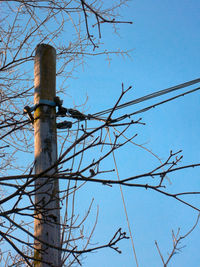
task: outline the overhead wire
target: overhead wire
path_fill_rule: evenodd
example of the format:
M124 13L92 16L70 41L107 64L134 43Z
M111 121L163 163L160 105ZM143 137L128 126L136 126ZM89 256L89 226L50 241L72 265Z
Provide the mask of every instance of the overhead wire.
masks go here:
M181 89L195 84L200 83L200 78L194 80L192 80L178 85L161 90L133 100L122 104L115 107L115 110L121 109L126 107L140 103L145 101L151 99L164 95L168 93L176 91ZM168 98L160 102L155 103L144 108L140 109L128 114L125 114L117 118L113 119L112 119L111 123L115 123L137 114L145 112L160 105L173 100L180 97L194 92L200 90L200 87L196 87L198 88L195 88L170 98ZM111 112L113 111L113 107L108 109L92 114L85 115L75 110L73 111L77 112L82 115L82 119L81 120L85 119L89 119L101 121L106 121L106 119L101 117L101 116ZM78 122L76 120L73 124ZM70 117L69 115L66 116Z
M187 91L183 93L167 99L160 102L158 102L146 107L133 112L128 114L125 114L113 120L112 119L112 123L114 123L118 122L127 118L129 118L134 115L142 113L150 110L151 109L168 102L180 97L194 92L200 90L200 87L197 87L197 88Z
M195 88L191 90L187 91L183 93L167 99L160 102L158 102L152 105L146 107L142 109L136 111L132 113L128 114L128 116L132 116L137 114L145 112L155 107L165 103L173 100L182 96L185 96L186 95L194 92L200 90L200 87L196 87L198 88Z
M158 91L144 96L133 100L122 104L117 106L115 110L121 109L131 105L137 104L153 98L164 95L168 93L176 91L181 89L195 84L200 82L200 78L198 78L184 83L161 90ZM105 110L92 114L92 117L96 117L104 115L112 111L113 109L114 108L110 108Z

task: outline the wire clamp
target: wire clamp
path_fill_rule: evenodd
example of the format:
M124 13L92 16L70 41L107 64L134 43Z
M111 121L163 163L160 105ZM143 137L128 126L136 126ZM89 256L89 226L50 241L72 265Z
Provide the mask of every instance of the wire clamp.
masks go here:
M58 108L58 112L55 114L58 116L64 117L67 116L71 117L80 121L85 120L86 120L87 116L77 110L73 109L69 109L62 106L63 102L59 97L55 97L54 100L56 104L56 105ZM70 115L67 115L68 114Z
M72 122L70 121L62 121L64 122L57 123L56 126L58 129L68 129L72 127Z

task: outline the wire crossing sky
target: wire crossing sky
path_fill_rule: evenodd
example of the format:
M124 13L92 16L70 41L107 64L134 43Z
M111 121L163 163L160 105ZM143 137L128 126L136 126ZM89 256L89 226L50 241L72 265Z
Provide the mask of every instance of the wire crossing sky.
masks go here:
M198 83L200 82L200 78L180 84L172 87L155 92L142 97L136 99L122 104L117 106L116 109L116 110L124 108L128 106L140 103L153 98L157 97L173 92L184 88ZM108 113L112 111L112 108L105 110L92 114L92 116L100 116ZM192 89L191 91L193 91ZM133 114L135 114L134 112Z

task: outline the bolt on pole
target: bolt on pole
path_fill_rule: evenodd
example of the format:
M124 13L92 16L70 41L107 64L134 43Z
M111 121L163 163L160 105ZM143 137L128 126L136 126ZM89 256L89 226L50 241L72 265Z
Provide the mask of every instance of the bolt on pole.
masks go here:
M59 184L57 178L50 178L57 171L56 167L51 168L55 163L57 159L57 145L56 122L56 108L47 103L53 102L56 95L56 51L51 45L41 44L36 47L34 67L34 82L35 88L34 99L34 103L37 107L34 114L35 156L35 174L39 174L48 169L50 170L35 180L35 201L34 224L34 234L35 238L34 243L34 266L40 267L55 266L53 267L61 266L61 250L53 248L56 247L60 247L60 218L59 195Z

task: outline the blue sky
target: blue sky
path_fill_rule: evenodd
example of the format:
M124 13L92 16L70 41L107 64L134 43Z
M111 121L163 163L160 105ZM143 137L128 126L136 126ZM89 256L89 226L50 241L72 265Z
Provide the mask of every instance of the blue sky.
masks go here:
M63 103L69 107L73 102L77 104L83 103L88 95L87 109L89 114L111 107L118 97L121 91L121 83L134 86L125 98L124 102L174 85L198 78L200 67L200 30L200 2L196 0L171 1L167 0L159 1L135 0L129 2L129 7L123 10L123 19L134 21L133 25L120 25L120 36L112 35L112 27L106 26L102 28L102 40L105 44L105 48L112 50L119 48L123 50L130 49L131 59L113 55L110 65L102 56L88 59L83 70L82 66L75 74L78 79L69 79L68 84L68 94ZM171 231L181 228L181 234L185 234L195 222L198 213L184 205L157 193L135 188L123 188L124 195L138 260L139 266L146 267L152 266L156 267L163 266L153 241L157 240L164 257L171 251L172 243ZM139 135L134 141L139 144L143 144L163 160L167 158L170 150L177 151L182 149L184 156L181 165L199 162L200 158L199 131L200 94L196 92L142 114L146 126L134 126L133 131ZM99 208L99 217L92 244L102 243L108 240L119 227L128 232L119 186L107 187L100 185L88 185L77 194L77 211L85 212L92 198L95 198L90 221L91 228L95 217L97 205ZM115 155L121 179L133 175L149 170L159 162L152 155L134 145L130 145ZM88 255L83 261L83 266L92 267L112 266L119 267L125 267L136 266L134 259L130 240L119 243L122 254L120 255L108 249ZM200 232L199 225L188 238L182 241L181 246L186 245L181 252L173 257L169 266L197 266L200 260L200 256L198 248L200 244ZM166 183L172 192L192 190L199 191L199 168L168 175L171 182ZM143 107L143 105L129 107L126 112ZM199 199L196 195L189 200L198 203ZM114 163L109 162L109 168L114 168ZM146 104L153 104L152 100ZM112 179L117 179L115 174Z

